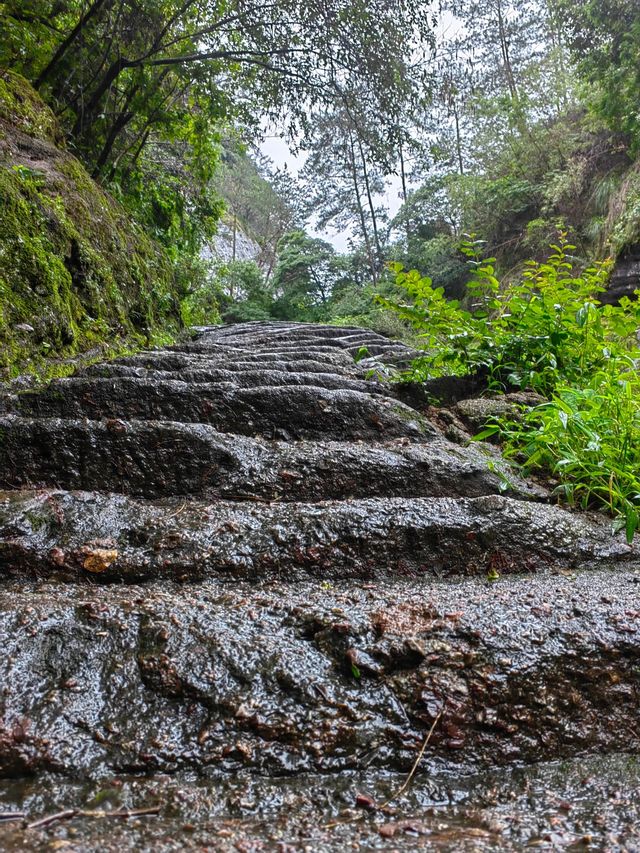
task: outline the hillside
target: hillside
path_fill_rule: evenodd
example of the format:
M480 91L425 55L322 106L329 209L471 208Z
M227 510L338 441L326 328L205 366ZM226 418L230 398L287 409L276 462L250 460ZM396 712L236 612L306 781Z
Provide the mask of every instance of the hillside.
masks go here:
M80 355L113 353L167 339L180 328L179 304L171 264L161 249L133 222L120 205L92 180L81 162L67 149L54 115L23 77L6 71L0 75L0 225L0 378L7 379L23 373L51 375L68 372L67 360Z

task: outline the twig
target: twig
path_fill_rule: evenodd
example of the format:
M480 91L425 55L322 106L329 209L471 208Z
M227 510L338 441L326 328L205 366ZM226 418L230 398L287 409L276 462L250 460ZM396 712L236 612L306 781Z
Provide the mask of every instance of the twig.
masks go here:
M27 829L33 829L47 826L55 822L69 819L75 816L78 813L73 809L69 809L44 817L27 825Z
M124 809L117 811L79 811L77 816L99 818L130 818L147 815L156 815L160 813L160 806L150 807L130 810Z
M9 821L19 820L25 818L25 812L3 812L5 813L0 812L0 822Z
M382 809L389 805L395 800L399 798L408 788L412 780L423 757L434 731L444 712L444 705L435 718L429 731L424 741L416 759L407 777L402 786L388 799L382 804L378 808Z
M156 815L160 813L160 806L154 806L150 807L137 809L122 809L117 811L89 810L77 810L71 809L63 811L47 816L29 824L26 828L31 829L44 827L58 821L72 819L78 817L101 818L123 818L121 819L133 818L146 815ZM26 816L22 813L11 813L11 817L5 817L0 812L0 820L7 819L16 820Z
M176 511L165 517L165 521L166 520L173 518L177 516L183 512L187 505L187 502L184 502Z
M358 822L364 819L365 815L364 814L360 814L356 816L356 817L341 821L336 821L325 824L322 828L325 829L332 829L339 826L347 825L353 823Z
M423 743L416 759L407 777L401 787L384 802L380 805L374 804L373 810L380 810L386 807L401 796L408 788L423 757L434 731L444 712L445 708L444 705L435 718ZM335 821L324 825L323 829L331 829L339 826L357 822L364 819L364 814L344 821Z

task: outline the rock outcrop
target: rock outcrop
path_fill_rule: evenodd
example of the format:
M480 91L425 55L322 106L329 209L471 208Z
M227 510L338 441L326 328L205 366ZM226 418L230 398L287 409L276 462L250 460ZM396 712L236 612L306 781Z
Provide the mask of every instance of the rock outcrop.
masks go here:
M52 111L22 76L0 68L0 380L5 381L19 374L61 375L70 372L79 358L90 360L139 347L176 335L181 327L179 293L169 256L134 222L123 207L92 179L82 164L65 145L64 136ZM4 17L2 26L10 26L11 17Z
M498 767L610 752L638 752L640 737L632 721L639 712L640 578L634 551L602 516L571 513L551 503L545 490L522 481L491 446L452 444L410 394L400 396L361 360L362 346L376 362L408 360L410 350L364 330L281 323L255 323L202 330L193 342L88 368L77 375L8 399L0 424L0 720L0 777L57 776L58 806L86 801L75 784L134 774L194 773L223 788L231 774L270 778L307 778L310 791L330 774L336 791L347 773L378 779L410 769L431 727L426 759L434 774L495 773ZM518 849L515 830L503 827L479 836L477 849ZM334 843L326 831L314 849L344 849L344 831ZM13 788L0 786L0 805L21 806ZM29 830L18 830L11 842L29 844ZM438 799L419 781L424 802ZM134 832L119 843L136 844Z

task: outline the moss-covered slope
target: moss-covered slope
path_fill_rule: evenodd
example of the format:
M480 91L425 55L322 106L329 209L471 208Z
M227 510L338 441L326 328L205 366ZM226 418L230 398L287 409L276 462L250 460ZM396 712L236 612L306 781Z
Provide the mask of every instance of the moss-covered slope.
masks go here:
M53 113L23 78L5 71L0 72L0 378L6 379L24 372L46 376L65 371L65 360L97 348L100 353L134 347L170 337L179 328L179 309L171 264L161 250L90 177L82 165L65 147Z

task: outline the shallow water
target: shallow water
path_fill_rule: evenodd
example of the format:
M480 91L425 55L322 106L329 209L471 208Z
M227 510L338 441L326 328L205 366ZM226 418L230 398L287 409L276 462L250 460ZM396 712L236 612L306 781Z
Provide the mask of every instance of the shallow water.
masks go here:
M116 777L89 783L71 783L48 775L38 779L0 782L0 812L24 811L26 820L0 823L0 846L4 851L31 850L104 851L136 850L165 851L188 849L219 850L335 851L350 849L468 851L537 849L546 850L640 851L640 758L618 754L489 771L479 775L435 766L423 767L403 796L393 797L407 777L375 771L369 773L271 778L243 775L205 779L186 776ZM26 824L67 809L85 810L94 814L69 817L39 828L27 829ZM159 813L123 819L103 816L118 810L157 808ZM375 806L390 800L388 807Z

